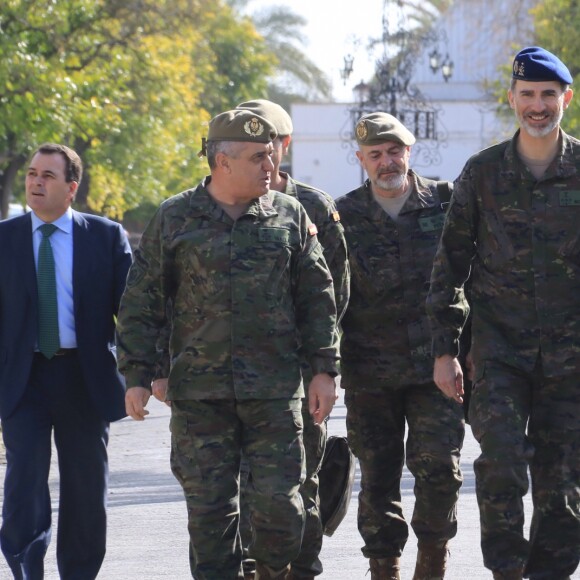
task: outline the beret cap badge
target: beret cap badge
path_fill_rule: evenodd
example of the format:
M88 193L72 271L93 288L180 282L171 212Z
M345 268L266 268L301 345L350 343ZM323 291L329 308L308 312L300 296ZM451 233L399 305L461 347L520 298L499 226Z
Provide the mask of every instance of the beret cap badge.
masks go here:
M357 124L356 129L356 134L357 140L363 142L367 139L368 135L368 128L366 124L366 121L362 120Z
M247 121L244 125L244 130L249 136L256 137L261 135L264 131L264 126L255 116L251 120Z
M525 77L525 67L524 63L520 63L517 59L515 61L514 59L513 70L513 75L517 77L519 76L521 77Z

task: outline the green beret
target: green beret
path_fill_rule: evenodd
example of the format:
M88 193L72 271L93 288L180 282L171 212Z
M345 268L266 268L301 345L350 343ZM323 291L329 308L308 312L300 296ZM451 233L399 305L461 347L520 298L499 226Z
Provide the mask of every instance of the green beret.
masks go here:
M264 118L249 110L236 109L224 112L216 116L210 121L207 140L210 141L231 141L250 142L267 143L276 138L277 132L273 124Z
M355 133L356 140L359 145L376 145L391 141L407 146L413 145L416 140L413 134L397 119L392 115L382 112L373 112L362 116L356 124Z
M271 122L275 127L279 136L291 135L293 131L293 124L290 116L283 107L271 101L263 99L257 99L244 102L237 105L236 109L247 109L264 118Z

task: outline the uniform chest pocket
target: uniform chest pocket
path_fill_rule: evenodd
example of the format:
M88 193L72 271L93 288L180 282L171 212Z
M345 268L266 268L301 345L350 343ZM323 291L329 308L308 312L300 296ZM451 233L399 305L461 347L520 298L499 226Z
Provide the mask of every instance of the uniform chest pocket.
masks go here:
M515 251L512 243L508 235L505 230L504 222L494 211L488 210L484 210L481 215L480 225L477 242L477 253L483 263L488 270L493 271L500 270L515 257ZM523 217L525 212L521 212Z
M291 239L292 235L289 229L277 227L261 227L258 231L258 238L251 250L253 254L254 280L258 290L262 290L270 298L280 299L290 289L290 279Z
M290 247L280 245L273 248L271 246L265 253L266 278L265 287L265 292L268 297L279 299L290 291L290 267L291 251Z
M421 225L421 220L419 220L420 229L413 234L412 240L412 255L406 255L406 260L411 262L411 268L408 268L408 274L412 273L417 275L421 274L426 282L428 288L434 259L439 243L441 235L441 229L423 229ZM439 221L435 223L443 223Z
M401 281L399 274L399 266L396 253L390 253L378 244L373 247L362 248L358 247L351 248L349 260L351 267L351 288L355 289L369 304L374 304L389 292L394 291L400 287Z
M558 249L559 254L568 261L576 265L580 265L580 191L575 191L569 192L560 192L559 201L559 208L558 215L554 218L554 222L558 224L558 230L557 235L560 237Z
M580 231L573 240L566 241L560 245L559 249L559 253L567 260L579 266L580 266Z

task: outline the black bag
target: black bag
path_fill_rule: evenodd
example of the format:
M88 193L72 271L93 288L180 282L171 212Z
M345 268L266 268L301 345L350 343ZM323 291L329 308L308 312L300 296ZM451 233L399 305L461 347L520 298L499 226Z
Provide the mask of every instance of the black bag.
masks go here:
M320 511L324 534L331 537L346 515L352 494L355 474L355 458L348 444L346 437L336 436L329 436L327 442L321 466L318 474L319 482Z

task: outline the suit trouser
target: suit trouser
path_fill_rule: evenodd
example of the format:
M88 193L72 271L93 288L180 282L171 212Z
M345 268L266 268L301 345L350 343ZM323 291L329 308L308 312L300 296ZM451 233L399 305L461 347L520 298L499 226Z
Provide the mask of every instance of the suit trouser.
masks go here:
M457 499L463 479L459 464L464 435L463 409L460 405L444 396L433 383L372 392L346 390L347 424L348 438L352 450L359 461L361 473L358 514L358 527L365 544L362 551L366 558L383 558L400 556L408 538L408 527L403 515L401 499L401 481L405 456L405 420L408 425L406 455L408 468L415 477L414 493L416 498L411 524L420 544L444 545L457 533Z
M484 563L491 570L502 570L526 566L526 575L536 580L558 580L569 577L577 567L580 555L580 376L545 377L540 362L531 374L496 361L486 361L477 372L470 408L472 430L481 447L481 454L475 461L474 467L481 523L481 541ZM524 512L522 497L528 492L528 465L532 481L533 514L529 542L523 536Z
M47 360L40 354L35 355L29 383L26 392L14 413L2 421L2 432L6 450L7 465L4 488L3 521L0 533L1 548L16 580L37 580L43 578L43 560L51 538L51 501L48 484L51 455L51 438L53 430L59 465L60 481L59 512L57 543L57 562L61 580L90 580L96 578L105 554L106 536L106 501L108 470L107 451L109 424L97 415L85 387L76 353Z
M250 557L277 570L290 563L299 552L304 523L304 513L299 487L304 475L304 454L302 441L301 399L285 399L240 401L228 400L193 400L172 402L171 431L172 435L171 468L183 488L187 505L190 540L190 565L193 578L200 580L234 580L241 577L242 547L239 532L239 476L242 451L249 463L252 479L247 488L253 534Z

